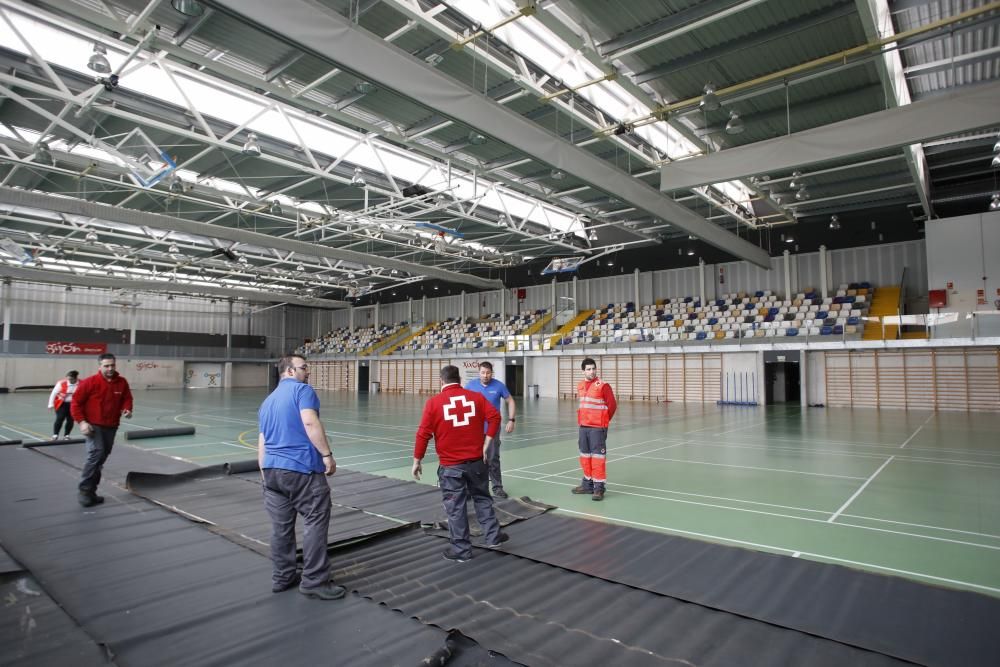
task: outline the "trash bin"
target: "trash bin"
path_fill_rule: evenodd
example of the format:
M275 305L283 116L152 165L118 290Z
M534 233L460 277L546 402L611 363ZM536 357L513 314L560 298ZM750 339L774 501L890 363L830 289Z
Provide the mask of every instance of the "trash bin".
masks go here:
M527 387L527 394L528 398L532 398L537 399L539 398L539 384L529 384Z
M378 381L374 381L370 383L370 393L372 394L381 392L380 391L380 382Z

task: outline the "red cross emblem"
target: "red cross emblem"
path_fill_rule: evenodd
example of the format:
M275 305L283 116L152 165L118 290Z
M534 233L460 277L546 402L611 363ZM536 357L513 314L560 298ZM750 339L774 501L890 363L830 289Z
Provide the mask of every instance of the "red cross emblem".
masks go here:
M463 395L454 395L448 404L444 406L444 419L450 421L455 427L468 425L470 422L470 418L476 414L475 403L467 400Z

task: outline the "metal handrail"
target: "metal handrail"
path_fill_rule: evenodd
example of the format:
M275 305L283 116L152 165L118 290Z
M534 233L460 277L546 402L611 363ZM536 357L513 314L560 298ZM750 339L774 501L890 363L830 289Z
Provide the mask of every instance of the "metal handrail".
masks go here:
M904 265L901 275L899 285L900 283L900 288L897 306L897 316L901 317L903 313L903 306L905 302L905 297L906 285L905 280L907 269ZM902 339L902 325L897 326L896 339Z

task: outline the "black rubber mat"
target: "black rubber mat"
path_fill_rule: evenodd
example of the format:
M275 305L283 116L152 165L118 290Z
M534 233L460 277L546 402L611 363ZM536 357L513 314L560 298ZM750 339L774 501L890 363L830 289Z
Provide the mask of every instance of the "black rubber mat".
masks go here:
M804 632L929 666L980 665L994 667L1000 664L1000 599L843 567L603 523L549 514L511 528L512 539L503 550L532 560Z
M0 548L0 574L5 574L19 572L23 569L4 549Z
M75 471L36 452L0 449L0 541L72 618L120 664L149 666L210 665L340 664L358 666L415 665L442 650L448 635L353 595L335 603L310 600L292 591L275 595L270 592L270 560L207 531L204 526L184 519L112 486L102 489L107 502L87 511L76 504ZM455 645L459 654L448 665L511 664L504 660L495 661L483 647ZM14 662L16 645L6 642L0 647L0 663ZM56 665L103 664L98 660L52 661Z
M127 475L126 486L131 492L195 521L211 524L222 533L259 546L262 553L267 553L264 548L269 544L271 525L262 499L259 473L243 475L230 475L225 463L192 471L172 475L132 472ZM407 524L334 502L328 536L328 544L333 545L360 539L384 532L395 530ZM302 543L302 522L296 522L296 535L298 543Z
M537 667L598 666L661 667L668 665L767 667L797 665L842 667L903 665L907 663L846 645L529 560L500 551L477 550L473 560L457 564L442 558L443 540L410 531L355 545L333 553L335 578L358 593L437 627L459 630L479 644L499 651L512 660Z
M91 639L41 587L27 572L7 572L0 575L0 598L4 601L0 608L0 664L28 667L64 667L68 665L110 665L106 652Z

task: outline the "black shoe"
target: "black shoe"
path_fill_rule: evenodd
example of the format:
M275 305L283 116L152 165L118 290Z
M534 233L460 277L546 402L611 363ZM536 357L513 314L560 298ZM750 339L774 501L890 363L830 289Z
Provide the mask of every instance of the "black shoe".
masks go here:
M464 563L469 561L471 557L460 556L453 553L450 549L446 549L443 553L443 557L447 560L458 563Z
M508 534L502 531L501 531L498 536L497 542L492 544L485 544L484 547L491 549L496 549L500 547L503 543L508 542L510 538Z
M300 593L308 597L323 600L337 600L346 596L346 589L342 586L336 585L331 582L328 582L318 587L306 588L300 585L298 589Z
M100 504L104 502L104 498L92 492L87 492L81 491L78 496L78 500L81 506L88 508Z
M509 497L502 487L495 487L492 491L492 497L500 499L506 499Z
M603 489L598 489L593 492L592 497L592 501L602 501L604 498L604 493L605 493Z
M288 582L283 584L275 583L272 584L272 593L280 593L288 590L300 584L301 578L297 572Z
M594 492L593 488L588 488L582 485L572 488L571 493L579 495L590 494Z

